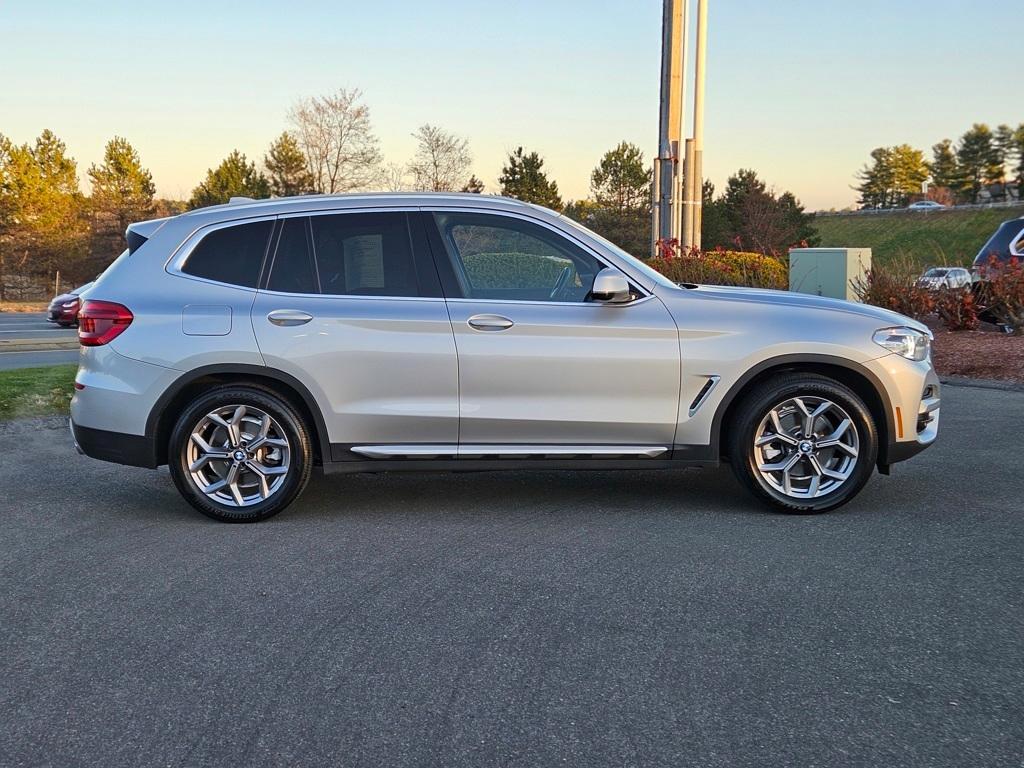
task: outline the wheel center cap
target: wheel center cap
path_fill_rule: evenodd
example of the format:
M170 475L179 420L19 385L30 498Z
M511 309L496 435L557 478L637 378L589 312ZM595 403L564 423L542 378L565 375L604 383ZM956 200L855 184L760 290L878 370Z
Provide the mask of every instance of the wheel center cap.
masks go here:
M801 441L798 446L798 450L804 454L808 454L812 452L813 446L811 442L807 441Z
M238 462L243 462L246 458L246 452L240 449L234 452L233 455L234 460Z

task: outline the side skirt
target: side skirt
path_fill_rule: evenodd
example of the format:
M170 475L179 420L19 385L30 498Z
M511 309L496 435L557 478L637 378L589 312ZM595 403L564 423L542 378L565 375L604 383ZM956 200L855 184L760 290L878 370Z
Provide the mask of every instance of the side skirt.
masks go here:
M323 474L348 474L391 471L400 472L423 471L433 472L462 471L583 470L661 470L694 467L716 467L720 463L718 457L713 455L710 446L675 446L669 458L489 458L485 459L463 458L409 458L335 461L323 464ZM332 445L332 455L337 456L348 452L349 446Z

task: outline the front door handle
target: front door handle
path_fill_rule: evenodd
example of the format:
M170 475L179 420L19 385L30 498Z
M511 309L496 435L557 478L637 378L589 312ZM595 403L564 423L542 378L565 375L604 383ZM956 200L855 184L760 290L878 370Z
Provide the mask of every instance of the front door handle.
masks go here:
M472 316L468 320L468 325L475 329L485 331L499 331L508 329L514 325L513 321L505 317L491 314L481 314Z
M287 309L271 311L266 318L273 324L280 326L296 326L306 324L312 320L313 316L305 312L297 310L288 310Z

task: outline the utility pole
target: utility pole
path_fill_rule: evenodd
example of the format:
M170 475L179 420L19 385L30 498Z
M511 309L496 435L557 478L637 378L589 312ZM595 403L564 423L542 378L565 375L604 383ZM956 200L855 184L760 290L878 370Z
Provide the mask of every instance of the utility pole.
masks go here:
M698 5L697 16L694 101L693 110L693 139L686 142L684 169L685 198L684 203L682 245L687 248L701 249L703 184L702 169L705 80L706 54L707 9L709 0L697 0Z
M658 243L675 239L682 249L701 248L703 178L702 171L707 14L708 0L697 0L697 19L693 109L693 138L685 139L686 88L687 72L688 10L691 0L663 0L663 21L658 153L654 162L652 192L652 255L659 255Z
M680 238L682 217L680 216L681 188L678 164L684 116L684 84L687 7L689 0L663 0L663 22L658 155L655 161L652 197L652 254L657 255L659 242Z

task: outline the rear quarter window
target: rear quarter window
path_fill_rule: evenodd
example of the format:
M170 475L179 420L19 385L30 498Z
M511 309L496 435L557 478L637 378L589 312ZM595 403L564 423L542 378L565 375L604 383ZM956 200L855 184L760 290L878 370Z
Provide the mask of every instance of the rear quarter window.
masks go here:
M274 221L268 220L224 227L208 233L192 250L181 270L185 274L213 281L250 288L257 287Z

